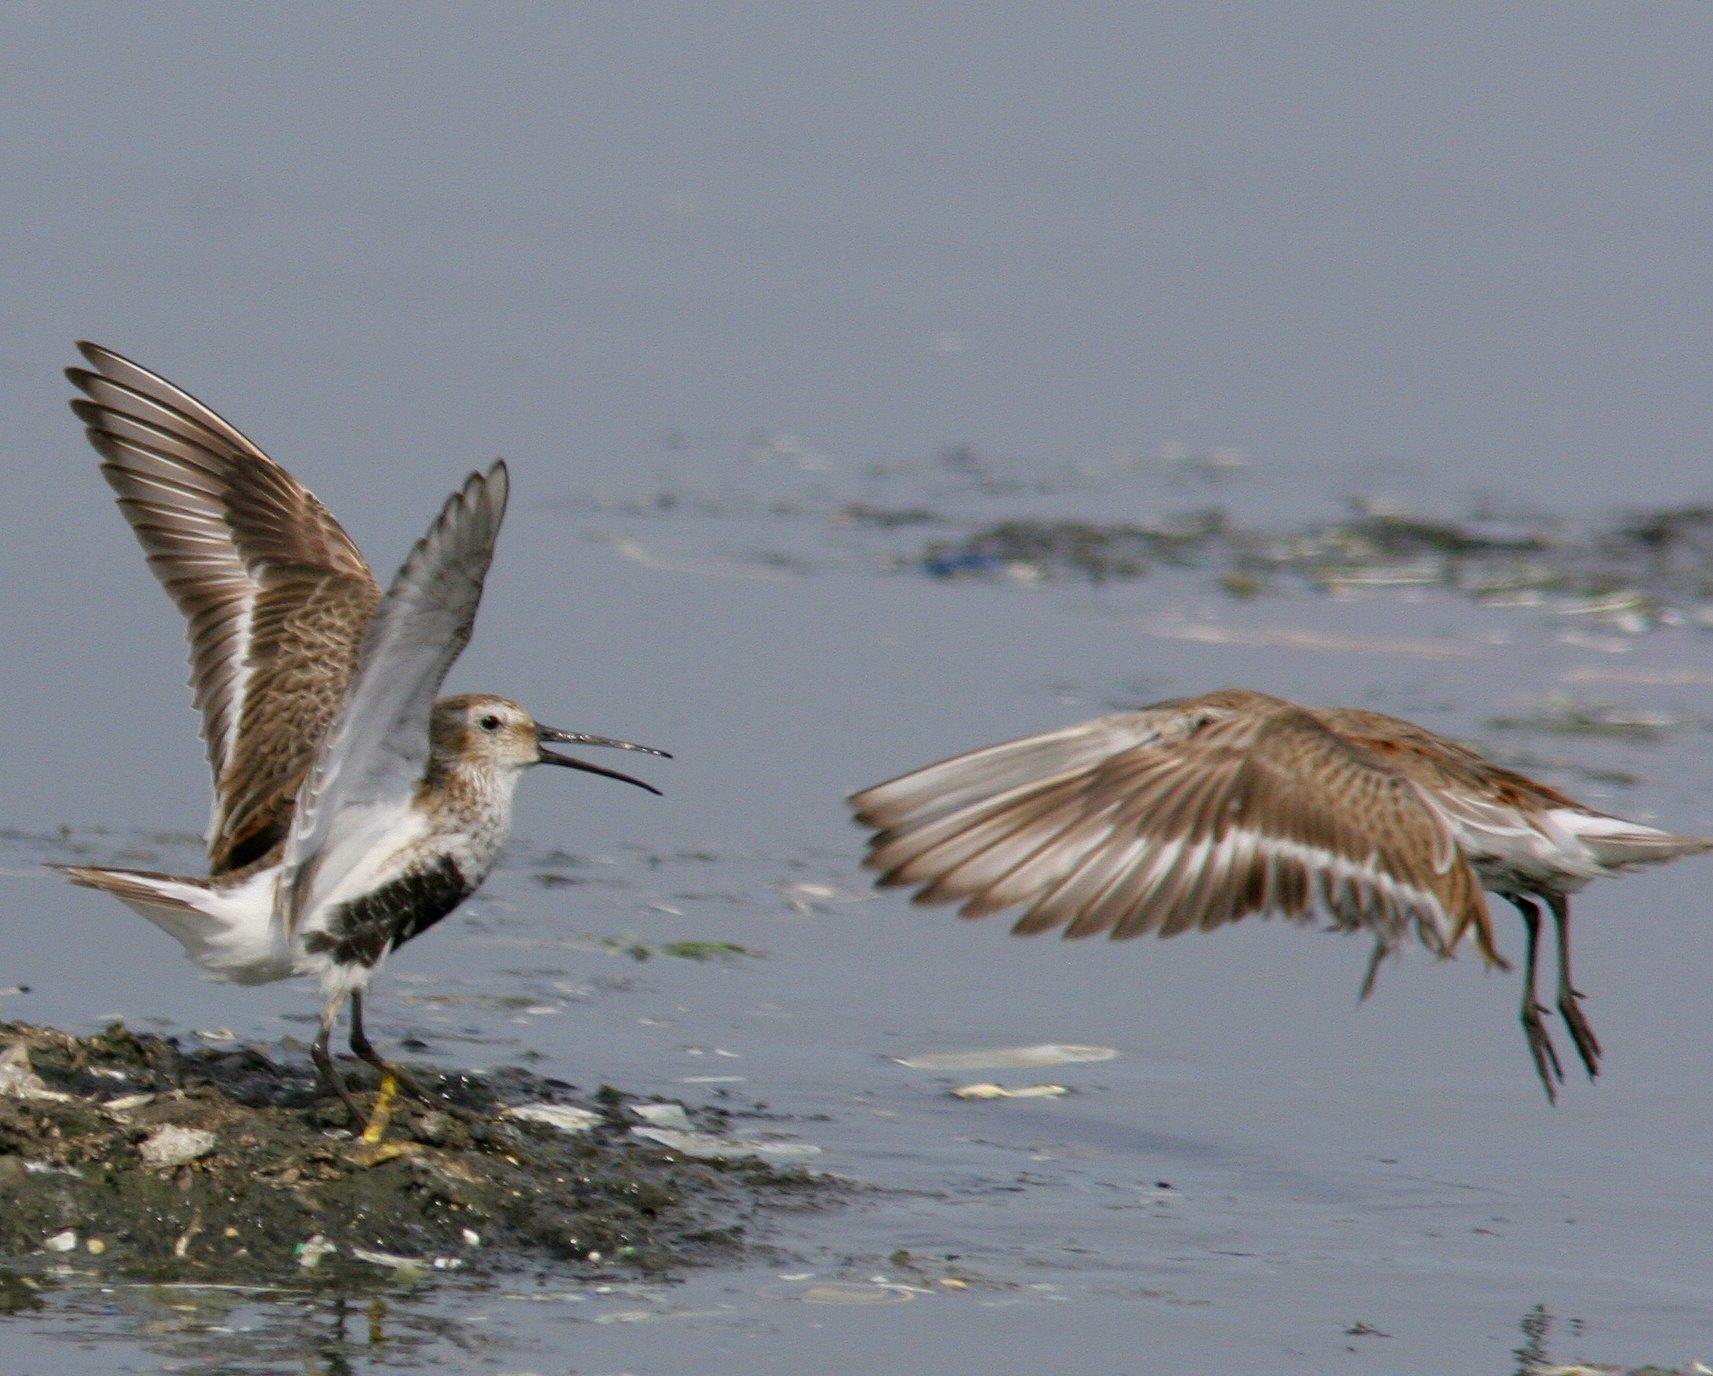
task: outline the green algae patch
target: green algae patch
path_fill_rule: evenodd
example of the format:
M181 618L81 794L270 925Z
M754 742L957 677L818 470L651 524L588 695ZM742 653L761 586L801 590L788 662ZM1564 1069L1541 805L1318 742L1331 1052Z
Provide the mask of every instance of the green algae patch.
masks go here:
M254 1048L180 1050L173 1041L115 1026L85 1038L19 1023L0 1022L0 1260L55 1262L153 1280L268 1283L380 1267L400 1273L561 1265L581 1275L633 1276L742 1260L771 1209L799 1210L836 1201L843 1189L827 1178L750 1159L699 1159L646 1144L631 1128L648 1120L630 1096L605 1087L590 1106L567 1104L560 1087L515 1069L478 1076L410 1068L433 1102L399 1099L384 1141L370 1146L352 1135L310 1071L281 1066ZM697 1126L718 1134L723 1116L703 1113Z
M737 943L717 940L678 940L661 943L660 950L666 956L697 961L726 960L742 957L760 958L763 953Z

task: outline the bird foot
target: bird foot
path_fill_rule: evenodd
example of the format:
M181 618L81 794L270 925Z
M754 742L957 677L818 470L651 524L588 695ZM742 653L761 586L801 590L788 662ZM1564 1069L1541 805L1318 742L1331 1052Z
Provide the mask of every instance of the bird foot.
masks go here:
M1553 1044L1544 1026L1542 1015L1548 1011L1544 1006L1532 1001L1524 1006L1521 1018L1530 1052L1539 1078L1550 1102L1556 1104L1556 1086L1564 1082L1562 1066Z
M1571 1034L1574 1044L1591 1080L1597 1079L1602 1048L1580 1008L1581 992L1573 989L1566 989L1561 995L1558 1006L1558 1010Z
M387 1093L389 1081L393 1087L393 1096L400 1089L420 1102L436 1106L440 1105L441 1096L426 1089L415 1079L397 1066L384 1062L378 1067L382 1073L381 1093Z
M359 1141L352 1150L352 1158L358 1167L371 1168L401 1157L419 1154L425 1150L420 1143L405 1141L392 1141L369 1143Z
M383 1073L375 1104L358 1139L364 1146L377 1147L384 1137L401 1084L409 1086L410 1082L389 1066Z

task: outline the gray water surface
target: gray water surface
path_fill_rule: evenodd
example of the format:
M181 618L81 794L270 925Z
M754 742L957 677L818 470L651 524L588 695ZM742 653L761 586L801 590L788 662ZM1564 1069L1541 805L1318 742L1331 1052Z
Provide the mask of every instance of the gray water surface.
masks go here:
M1713 1034L1704 988L1705 864L1694 861L1596 886L1576 901L1579 974L1608 1057L1598 1086L1573 1079L1549 1109L1516 1028L1517 978L1410 954L1358 1008L1364 944L1260 922L1166 944L1028 942L869 890L842 795L947 753L1170 694L1240 683L1311 701L1372 705L1493 746L1592 804L1685 830L1713 830L1708 641L1696 623L1619 629L1557 603L1496 607L1432 586L1327 597L1293 584L1236 602L1199 568L1118 584L929 578L912 559L927 535L839 519L849 502L927 510L953 530L1016 514L1146 523L1212 505L1285 532L1341 515L1352 492L1461 516L1479 508L1591 518L1708 501L1712 14L1671 6L869 6L285 7L18 5L0 7L0 229L7 250L0 380L11 495L3 510L6 870L0 1013L86 1030L113 1016L183 1037L308 1038L313 990L211 985L133 914L33 872L71 846L193 865L208 801L173 610L145 573L63 400L76 336L126 350L216 405L323 497L385 576L467 470L504 454L518 494L473 641L449 687L511 693L550 723L669 747L661 800L580 777L529 780L511 861L464 911L388 965L370 1019L378 1039L421 1038L443 1064L532 1063L583 1087L767 1104L757 1127L821 1149L816 1166L875 1188L839 1211L786 1221L753 1267L602 1290L551 1274L393 1285L376 1298L115 1287L77 1278L0 1322L1 1366L21 1372L936 1370L1512 1372L1522 1359L1680 1364L1713 1354ZM1027 1072L915 1072L891 1058L1040 1042L1110 1047L1113 1059ZM1676 721L1649 741L1495 728L1493 718L1551 718L1556 695ZM946 1091L978 1078L1063 1083L1065 1098L964 1103ZM676 940L734 941L758 954L709 963L623 953ZM1495 913L1513 960L1521 924Z

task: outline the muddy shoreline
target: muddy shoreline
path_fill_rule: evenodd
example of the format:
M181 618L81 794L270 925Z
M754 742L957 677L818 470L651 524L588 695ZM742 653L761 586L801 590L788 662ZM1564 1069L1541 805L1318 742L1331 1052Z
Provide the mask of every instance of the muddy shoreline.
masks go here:
M566 1086L516 1069L476 1075L407 1067L436 1102L399 1099L383 1144L360 1143L307 1065L282 1064L263 1048L194 1049L117 1024L87 1038L17 1022L0 1022L0 1257L16 1278L63 1265L146 1280L269 1284L357 1274L511 1270L548 1265L584 1278L658 1276L683 1267L736 1262L763 1245L768 1211L831 1207L845 1190L827 1177L758 1160L739 1139L722 1160L708 1146L722 1141L732 1112L646 1104L608 1086L578 1102ZM681 1120L681 1137L647 1125Z

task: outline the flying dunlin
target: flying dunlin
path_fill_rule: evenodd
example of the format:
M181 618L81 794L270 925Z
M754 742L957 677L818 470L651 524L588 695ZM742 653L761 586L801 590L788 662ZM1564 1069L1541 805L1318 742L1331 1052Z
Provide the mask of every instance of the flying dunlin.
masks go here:
M110 893L174 936L197 963L220 977L248 985L314 973L324 994L314 1064L358 1123L364 1118L327 1051L340 1006L349 999L351 1051L383 1072L383 1106L397 1076L364 1035L363 994L385 956L444 917L476 889L494 865L509 829L513 792L524 769L540 763L562 765L659 791L637 778L552 751L549 744L570 743L666 755L647 746L541 726L515 701L480 693L435 700L444 676L467 643L505 508L509 482L504 463L470 476L415 547L384 595L358 549L319 501L234 427L181 389L108 349L79 345L91 367L66 370L83 395L71 402L153 570L189 622L191 684L215 781L207 878L84 866L60 866L70 881Z
M1368 931L1377 943L1361 993L1367 997L1380 960L1413 930L1425 947L1444 957L1469 933L1488 962L1502 968L1481 886L1507 897L1528 928L1521 1018L1534 1064L1550 1100L1564 1077L1535 992L1540 900L1554 914L1558 940L1558 1007L1591 1079L1601 1054L1571 979L1568 896L1594 878L1712 848L1713 838L1674 835L1599 812L1406 721L1365 710L1308 708L1250 690L1225 690L1117 714L964 754L856 793L850 801L860 823L875 830L866 860L884 886L919 886L916 903L962 902L961 916L975 918L1027 903L1012 932L1030 935L1062 927L1066 937L1176 935L1270 912L1304 923L1323 911L1337 929Z

